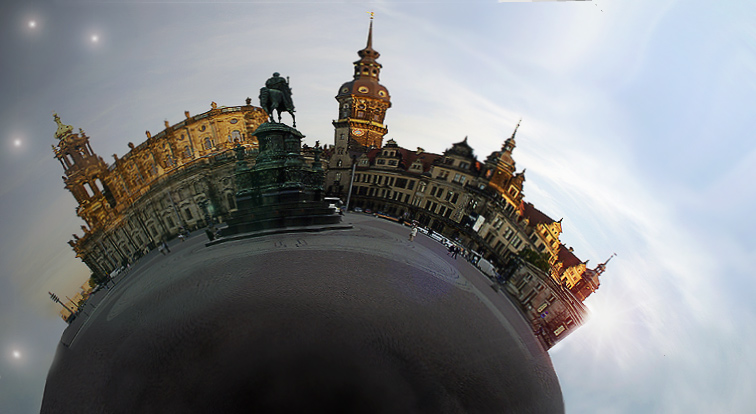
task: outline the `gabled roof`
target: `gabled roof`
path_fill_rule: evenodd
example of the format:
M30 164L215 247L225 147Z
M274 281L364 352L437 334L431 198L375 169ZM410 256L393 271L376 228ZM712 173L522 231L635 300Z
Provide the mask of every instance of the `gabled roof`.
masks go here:
M443 156L427 152L413 151L398 146L391 148L397 151L397 154L400 159L398 169L412 172L410 169L413 163L419 160L423 166L422 172L428 172L435 161ZM378 148L374 148L366 153L371 165L374 165L376 157L381 154L382 149Z
M531 226L535 226L537 224L550 224L556 222L544 213L539 210L531 203L527 202L523 202L522 209L523 218L527 218Z
M468 137L465 137L463 141L453 144L451 148L447 149L444 153L444 155L456 155L465 158L469 158L475 160L474 150L467 142Z
M558 261L563 263L562 269L565 270L571 267L579 265L583 263L577 256L575 256L573 252L568 248L561 243L558 255Z

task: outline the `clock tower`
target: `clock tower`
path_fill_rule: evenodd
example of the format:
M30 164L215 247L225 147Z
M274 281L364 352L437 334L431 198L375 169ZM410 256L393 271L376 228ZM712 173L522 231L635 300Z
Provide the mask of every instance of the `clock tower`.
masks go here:
M371 17L366 47L358 52L360 59L354 62L354 72L352 80L341 85L335 98L339 105L338 119L332 122L335 128L334 149L329 162L329 173L327 179L327 189L330 194L338 195L347 191L344 184L348 182L352 160L351 156L358 152L366 152L372 148L381 148L384 137L388 131L387 125L383 124L387 109L391 107L389 91L378 82L382 65L376 61L380 55L372 46L372 35L373 21Z

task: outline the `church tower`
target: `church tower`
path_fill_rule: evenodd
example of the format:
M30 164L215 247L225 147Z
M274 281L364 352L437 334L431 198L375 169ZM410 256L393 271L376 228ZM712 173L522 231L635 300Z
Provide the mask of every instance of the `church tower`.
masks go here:
M511 205L516 208L520 205L523 197L522 191L525 178L524 171L519 173L515 173L515 162L512 156L512 152L516 146L515 136L520 125L519 121L510 138L505 141L501 150L493 153L489 156L486 162L486 171L485 176L488 180L488 186L494 190L499 194Z
M80 128L79 133L74 133L72 126L63 124L58 115L54 113L54 119L58 126L55 136L58 140L58 146L52 145L55 158L59 160L64 169L65 175L62 177L66 188L70 191L78 203L77 214L86 221L91 230L107 222L108 213L108 207L114 207L115 201L105 182L109 172L107 164L93 152L88 138Z
M387 132L387 127L383 124L387 108L391 106L390 97L387 89L378 83L382 65L376 61L380 55L372 46L372 16L371 18L366 47L358 52L360 59L354 63L354 71L353 80L343 84L339 89L336 99L339 104L339 117L333 124L335 128L337 145L342 141L347 141L351 150L362 146L365 150L373 147L378 148L382 147L383 139Z
M381 148L384 137L388 131L387 125L383 124L387 109L391 107L390 95L387 89L378 82L382 65L376 61L380 55L372 46L373 17L371 16L366 47L358 52L360 59L354 62L353 80L345 83L340 87L335 98L339 105L338 119L332 122L335 128L334 145L329 162L329 172L326 180L327 192L332 195L342 195L346 189L352 161L351 155L368 151L372 148Z

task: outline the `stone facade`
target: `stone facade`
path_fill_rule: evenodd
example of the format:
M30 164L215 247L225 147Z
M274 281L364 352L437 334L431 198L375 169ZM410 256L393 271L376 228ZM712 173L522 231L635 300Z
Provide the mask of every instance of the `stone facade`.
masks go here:
M210 220L220 220L235 208L233 173L235 158L231 147L238 142L250 153L254 153L258 145L254 132L267 118L262 109L250 105L231 107L219 107L213 102L210 111L194 116L185 111L185 120L173 125L166 122L166 129L153 136L147 131L147 140L137 146L129 144L131 150L122 157L114 156L114 163L109 165L92 150L88 136L80 129L77 134L56 115L58 145L53 147L54 154L64 168L63 182L79 203L76 212L86 223L82 236L76 235L69 242L79 258L96 274L105 275L133 260L163 241L175 237L182 229L191 230L207 225Z
M548 349L583 324L587 314L587 310L580 300L567 288L550 277L543 271L528 263L524 263L510 277L506 286L507 291L517 300L530 323L536 336L547 350Z

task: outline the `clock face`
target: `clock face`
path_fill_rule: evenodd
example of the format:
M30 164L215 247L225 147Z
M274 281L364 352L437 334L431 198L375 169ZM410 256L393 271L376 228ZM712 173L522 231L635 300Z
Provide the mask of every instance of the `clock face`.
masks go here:
M349 91L348 87L344 87L341 89L341 93L348 93Z
M360 129L356 129L353 131L353 135L357 136L361 136L365 134L365 131Z
M387 95L385 91L381 90L378 93L379 96L382 97L386 97L386 95Z
M369 89L368 88L364 86L360 86L358 89L358 92L363 93L368 93L369 91Z

